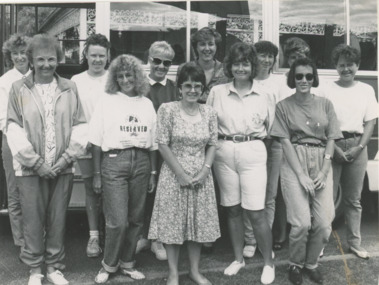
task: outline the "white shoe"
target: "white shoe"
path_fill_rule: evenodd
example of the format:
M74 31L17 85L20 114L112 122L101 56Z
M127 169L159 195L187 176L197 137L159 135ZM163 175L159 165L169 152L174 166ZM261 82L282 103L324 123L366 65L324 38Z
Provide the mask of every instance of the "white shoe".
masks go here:
M98 284L102 284L107 282L109 278L109 272L108 272L103 268L101 268L98 273L96 277L95 278L95 283Z
M252 245L245 245L245 247L243 249L243 256L246 258L252 258L255 254L256 250L256 246Z
M153 241L151 244L151 251L156 254L155 255L158 260L167 260L167 254L165 249L162 243L157 241Z
M263 271L261 277L261 283L264 284L271 284L275 279L275 266L273 265L272 267L267 265L265 267L264 265Z
M143 238L142 238L138 240L136 250L136 254L138 254L138 253L148 249L150 248L150 240Z
M42 280L44 277L44 275L40 274L31 274L29 278L28 285L42 285Z
M68 285L69 283L64 277L64 275L58 270L57 270L53 272L49 274L49 273L46 274L47 278L48 281L56 285Z
M245 261L243 260L242 262L234 261L224 270L224 275L232 276L237 274L241 268L245 267Z

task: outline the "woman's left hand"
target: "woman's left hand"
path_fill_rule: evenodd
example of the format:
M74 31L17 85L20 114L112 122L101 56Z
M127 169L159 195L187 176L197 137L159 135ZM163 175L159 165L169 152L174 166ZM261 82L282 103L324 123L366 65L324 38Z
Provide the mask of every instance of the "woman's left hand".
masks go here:
M52 169L55 173L59 174L64 170L67 168L68 164L66 160L62 157L60 157L57 161L52 167Z
M321 190L325 188L326 184L326 180L327 176L324 172L320 171L319 172L317 176L313 181L313 182L315 186L315 190Z
M153 193L155 189L157 184L156 179L157 181L157 175L155 175L151 174L150 177L149 182L148 193Z
M357 158L359 154L362 150L361 147L357 146L355 146L349 149L344 153L348 161L348 162L352 162Z
M208 168L204 167L195 177L193 177L191 184L192 182L193 187L197 187L201 185L205 182L205 180L209 174L209 170L210 171Z

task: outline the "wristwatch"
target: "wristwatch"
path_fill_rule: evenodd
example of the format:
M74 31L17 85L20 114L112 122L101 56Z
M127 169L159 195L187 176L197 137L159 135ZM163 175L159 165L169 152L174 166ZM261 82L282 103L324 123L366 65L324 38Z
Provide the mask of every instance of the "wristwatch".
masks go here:
M324 154L324 158L328 160L331 160L332 158L330 154Z

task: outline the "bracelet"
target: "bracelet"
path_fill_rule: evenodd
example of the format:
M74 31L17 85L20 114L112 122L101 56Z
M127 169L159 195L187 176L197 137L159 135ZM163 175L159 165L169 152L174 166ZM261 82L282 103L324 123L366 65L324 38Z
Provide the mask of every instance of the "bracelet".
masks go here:
M211 166L208 164L204 164L205 167L209 169L211 169Z
M363 151L364 147L362 144L359 144L359 146Z
M151 171L151 173L149 174L153 175L157 175L157 171Z

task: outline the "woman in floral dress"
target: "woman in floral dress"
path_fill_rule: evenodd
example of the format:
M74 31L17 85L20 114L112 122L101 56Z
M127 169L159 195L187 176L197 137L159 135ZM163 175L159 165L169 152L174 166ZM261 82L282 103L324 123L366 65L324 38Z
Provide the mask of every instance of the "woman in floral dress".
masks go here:
M199 271L201 244L207 242L214 242L220 235L218 216L212 174L210 170L214 157L217 140L217 119L215 111L209 106L197 103L205 84L205 75L202 69L193 63L188 63L181 69L177 83L182 97L181 101L163 104L158 111L157 139L160 152L165 161L161 170L149 233L149 239L156 239L165 244L168 256L169 270L168 284L179 284L178 265L180 247L186 240L190 264L190 271L189 276L196 284L212 284Z

